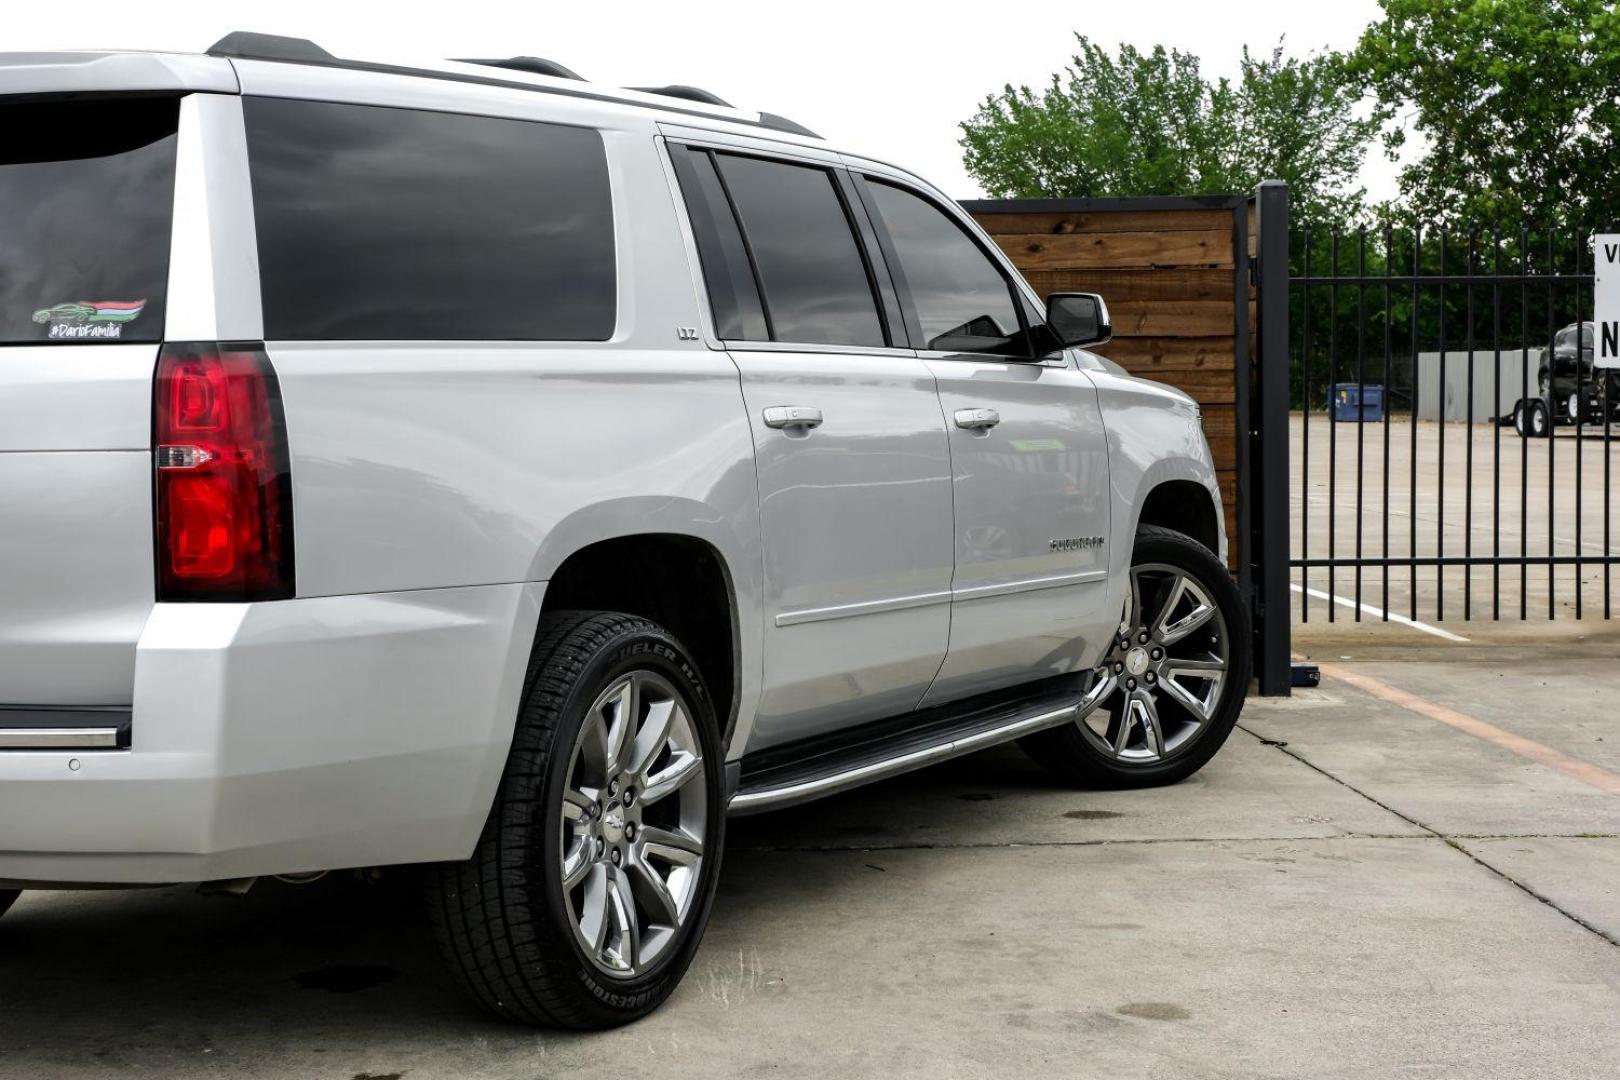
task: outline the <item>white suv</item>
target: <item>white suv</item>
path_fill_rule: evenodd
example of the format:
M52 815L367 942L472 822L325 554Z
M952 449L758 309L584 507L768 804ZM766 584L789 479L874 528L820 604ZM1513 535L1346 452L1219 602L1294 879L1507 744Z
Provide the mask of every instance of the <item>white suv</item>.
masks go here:
M233 33L204 56L110 52L0 55L0 344L0 911L25 888L235 881L385 865L422 865L436 931L452 969L481 1004L511 1019L598 1028L642 1016L668 995L696 951L715 890L727 815L781 807L1016 738L1066 782L1122 786L1172 782L1202 767L1233 728L1248 685L1247 614L1227 573L1219 489L1194 402L1079 350L1108 339L1107 311L1095 295L1036 297L974 223L936 189L899 168L838 152L798 125L682 86L635 92L591 85L542 60L466 61L411 68L338 60L306 41Z

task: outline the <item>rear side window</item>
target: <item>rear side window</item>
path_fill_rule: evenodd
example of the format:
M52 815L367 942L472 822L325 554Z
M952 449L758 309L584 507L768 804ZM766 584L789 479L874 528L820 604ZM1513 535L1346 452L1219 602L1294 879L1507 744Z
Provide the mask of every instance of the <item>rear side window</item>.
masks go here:
M736 219L709 152L700 149L675 147L672 156L693 227L718 338L725 340L770 340L758 288Z
M614 224L604 146L596 131L553 124L380 107L247 97L244 102L257 231L266 338L276 340L605 340L613 333L616 311Z
M152 97L0 104L0 194L0 344L156 342L162 338L171 231L179 98Z
M1029 353L1009 281L959 224L926 199L890 184L873 181L869 188L880 218L889 235L920 326L922 348L937 351L1025 356Z
M824 169L719 153L716 157L725 188L734 203L764 297L765 316L774 341L880 347L887 344L866 264L832 175Z

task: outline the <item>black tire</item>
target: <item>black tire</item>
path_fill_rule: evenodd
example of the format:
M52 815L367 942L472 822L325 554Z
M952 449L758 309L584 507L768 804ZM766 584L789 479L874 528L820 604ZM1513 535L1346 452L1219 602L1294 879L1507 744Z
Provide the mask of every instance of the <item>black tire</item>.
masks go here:
M0 916L3 916L12 906L20 896L20 891L4 890L0 890Z
M1213 758L1233 730L1247 695L1251 666L1251 638L1248 614L1227 569L1209 549L1184 534L1162 527L1144 526L1138 532L1132 558L1133 567L1160 563L1183 571L1205 589L1224 620L1229 651L1227 672L1210 719L1183 745L1157 762L1145 763L1124 762L1099 750L1084 734L1078 722L1040 732L1021 740L1020 745L1037 761L1067 783L1084 788L1107 789L1143 788L1174 783L1193 775Z
M1544 438L1552 436L1552 425L1550 415L1545 401L1541 399L1529 399L1516 414L1516 429L1521 436L1531 438Z
M511 753L488 821L471 860L436 867L428 889L429 915L444 960L467 993L487 1010L505 1019L545 1026L592 1030L620 1026L650 1013L670 995L688 967L703 935L718 878L725 826L723 753L713 706L690 655L666 630L643 618L609 612L557 612L542 617L531 658ZM611 977L598 970L577 941L563 893L559 816L576 738L596 697L624 673L651 669L680 693L702 748L707 805L703 859L681 940L673 941L647 970L629 978Z

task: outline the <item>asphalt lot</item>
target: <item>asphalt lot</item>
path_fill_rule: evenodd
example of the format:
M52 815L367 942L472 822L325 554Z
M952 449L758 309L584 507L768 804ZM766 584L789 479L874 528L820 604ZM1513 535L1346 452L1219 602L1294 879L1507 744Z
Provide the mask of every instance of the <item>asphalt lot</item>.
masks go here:
M1115 793L1062 791L1012 747L803 808L735 823L720 897L706 943L680 992L662 1012L623 1031L591 1036L538 1033L484 1020L441 982L405 882L261 886L244 898L200 897L189 890L27 895L0 925L0 1076L460 1077L653 1076L734 1077L1615 1077L1620 1069L1620 820L1620 778L1620 636L1570 635L1558 644L1453 645L1401 629L1363 640L1302 639L1300 649L1362 685L1332 679L1287 701L1252 701L1228 748L1199 777L1170 789ZM1446 720L1386 699L1381 688L1418 695Z

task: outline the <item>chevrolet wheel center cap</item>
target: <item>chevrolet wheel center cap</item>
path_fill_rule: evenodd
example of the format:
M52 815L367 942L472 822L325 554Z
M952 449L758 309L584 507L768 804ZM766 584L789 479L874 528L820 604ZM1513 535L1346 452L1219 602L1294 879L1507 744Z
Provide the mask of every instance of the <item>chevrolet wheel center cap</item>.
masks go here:
M615 808L609 810L603 815L602 828L604 839L615 844L622 840L624 833L624 823L622 811Z
M1126 657L1125 662L1127 671L1134 676L1141 676L1149 668L1149 656L1147 650L1139 646L1130 650Z

